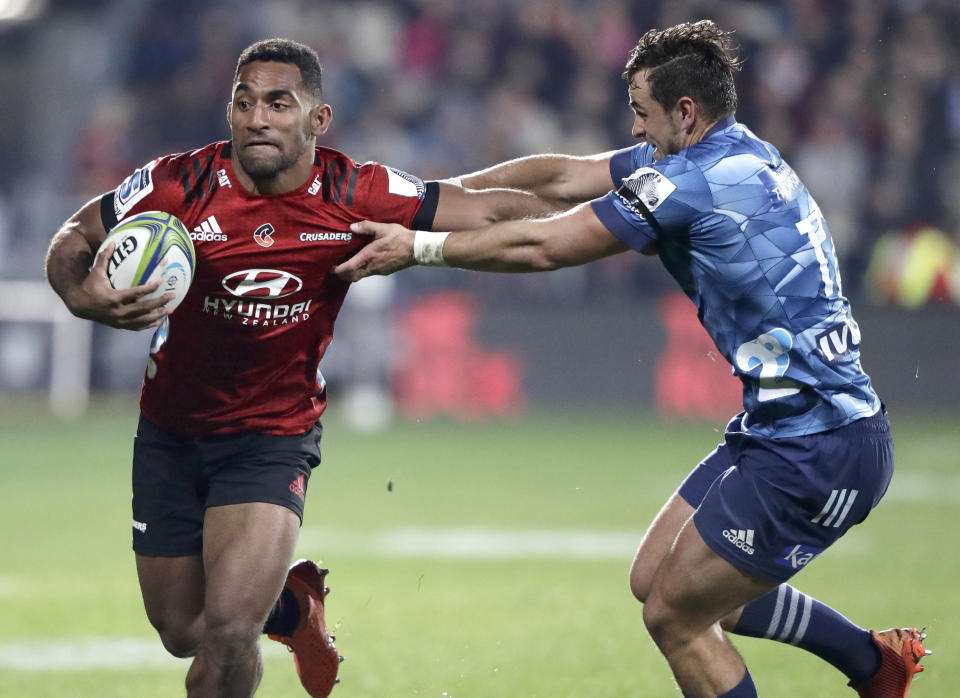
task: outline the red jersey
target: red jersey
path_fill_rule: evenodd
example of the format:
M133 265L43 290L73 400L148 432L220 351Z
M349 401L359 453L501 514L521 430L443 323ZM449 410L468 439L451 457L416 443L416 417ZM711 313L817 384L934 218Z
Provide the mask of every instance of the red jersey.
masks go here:
M309 430L325 409L326 391L318 366L332 338L334 322L350 285L332 274L331 269L357 251L367 240L350 232L350 223L366 219L429 229L436 209L437 185L373 162L360 165L336 150L317 147L312 175L299 189L279 195L252 195L240 185L231 166L231 142L219 142L189 153L164 156L139 169L101 200L101 215L106 231L128 215L154 209L178 216L191 232L197 256L195 276L185 299L154 334L141 395L141 412L152 422L185 436L251 431L294 435Z

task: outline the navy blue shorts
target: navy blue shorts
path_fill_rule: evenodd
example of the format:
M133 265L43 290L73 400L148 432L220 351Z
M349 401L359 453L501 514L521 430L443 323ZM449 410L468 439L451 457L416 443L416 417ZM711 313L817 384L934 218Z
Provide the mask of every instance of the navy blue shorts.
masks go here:
M319 422L309 431L301 435L288 436L259 433L243 433L194 438L181 436L159 427L141 416L134 444L133 465L133 548L138 554L163 557L201 554L204 513L207 507L254 502L266 502L288 507L302 520L307 485L312 468L319 464L322 427Z
M742 413L728 423L724 441L682 482L678 493L696 509L693 520L700 535L712 550L738 568L777 582L786 581L856 524L862 522L885 493L892 476L894 450L888 421L884 412L826 432L797 437L766 438L749 435L742 431Z

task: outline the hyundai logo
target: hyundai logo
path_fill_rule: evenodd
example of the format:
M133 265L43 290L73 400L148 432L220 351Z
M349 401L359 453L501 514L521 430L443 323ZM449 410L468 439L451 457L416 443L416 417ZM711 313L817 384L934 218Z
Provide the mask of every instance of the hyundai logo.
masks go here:
M268 269L250 269L233 273L222 279L222 286L234 296L245 297L281 298L292 295L301 289L303 284L300 278L284 271Z

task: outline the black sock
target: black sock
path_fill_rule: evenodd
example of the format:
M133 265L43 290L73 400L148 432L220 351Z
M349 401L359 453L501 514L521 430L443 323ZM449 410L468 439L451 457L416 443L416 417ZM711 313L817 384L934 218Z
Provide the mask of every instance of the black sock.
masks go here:
M263 629L264 633L282 636L291 636L298 623L300 614L297 601L293 593L285 587L267 619Z

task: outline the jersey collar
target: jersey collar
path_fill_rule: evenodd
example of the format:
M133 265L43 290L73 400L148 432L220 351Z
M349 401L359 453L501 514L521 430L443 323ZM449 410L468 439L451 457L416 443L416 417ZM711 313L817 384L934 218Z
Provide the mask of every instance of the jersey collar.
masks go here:
M732 114L721 119L710 128L703 137L704 140L717 133L737 123L734 115Z

